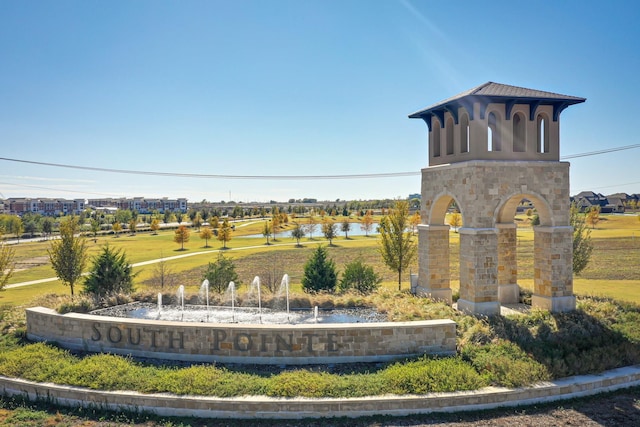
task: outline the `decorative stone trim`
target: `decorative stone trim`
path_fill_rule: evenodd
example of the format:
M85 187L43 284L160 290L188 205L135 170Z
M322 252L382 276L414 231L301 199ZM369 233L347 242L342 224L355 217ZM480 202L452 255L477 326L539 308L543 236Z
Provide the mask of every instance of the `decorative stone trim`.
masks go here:
M289 419L343 417L355 417L381 415L405 416L415 414L462 412L528 405L577 398L636 386L640 386L640 364L608 371L595 375L576 376L515 389L492 387L471 391L402 396L392 395L352 398L273 398L262 396L249 396L233 398L226 398L199 396L180 396L165 394L145 394L128 391L103 391L46 383L37 383L25 380L0 376L0 393L5 396L21 396L32 401L43 400L56 405L78 407L95 407L115 411L149 412L161 416L188 416L204 418L247 419Z

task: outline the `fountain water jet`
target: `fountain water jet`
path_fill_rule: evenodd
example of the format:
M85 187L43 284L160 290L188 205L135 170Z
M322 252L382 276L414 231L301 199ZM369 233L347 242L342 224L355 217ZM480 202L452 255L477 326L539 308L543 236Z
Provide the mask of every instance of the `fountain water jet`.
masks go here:
M158 316L159 317L161 313L162 309L162 293L158 293L157 298Z
M232 318L232 322L235 323L235 283L232 281L230 281L227 290L225 293L225 296L229 296L230 301L231 305Z
M284 296L286 303L286 309L287 317L290 313L289 294L289 278L288 274L284 274L277 292L276 295L276 300L280 300Z
M261 291L261 287L260 278L257 276L255 276L249 288L246 301L249 304L257 304L259 312L258 311L260 324L262 322L262 312ZM253 301L257 299L257 303Z
M209 281L206 279L202 282L199 293L200 299L205 301L207 312L207 322L209 318Z
M181 307L182 313L182 319L184 316L184 285L180 285L178 289L177 295L178 297L179 303Z

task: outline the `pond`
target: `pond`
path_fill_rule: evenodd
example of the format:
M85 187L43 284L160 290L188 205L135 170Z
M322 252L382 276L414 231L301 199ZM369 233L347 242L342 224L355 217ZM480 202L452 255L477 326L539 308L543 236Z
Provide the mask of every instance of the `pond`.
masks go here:
M363 230L360 223L351 223L351 227L347 234L349 237L358 236L363 236L367 234L370 236L379 235L378 229L379 225L378 223L373 223L369 232L367 233ZM279 231L277 234L277 238L291 237L291 228ZM318 223L313 233L312 237L320 237L323 235L322 231L322 227L320 223ZM341 229L342 223L338 221L335 222L337 235L339 237L344 237L344 233ZM250 234L252 235L241 236L244 238L265 238L264 234ZM305 233L305 237L309 237L309 234L306 228L307 224L302 223L301 225Z

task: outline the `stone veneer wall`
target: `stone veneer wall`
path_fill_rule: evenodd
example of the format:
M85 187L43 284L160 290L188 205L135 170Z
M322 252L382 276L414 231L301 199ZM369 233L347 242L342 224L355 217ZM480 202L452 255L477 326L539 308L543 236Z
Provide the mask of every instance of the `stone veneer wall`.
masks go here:
M53 310L41 307L26 309L27 321L27 336L30 340L54 342L67 349L128 355L139 357L198 362L244 363L257 364L287 364L346 363L384 361L425 354L456 354L456 324L451 320L440 320L409 322L291 325L216 324L160 321L120 318L71 313L60 315Z
M356 398L272 398L264 396L248 396L233 398L224 398L208 396L179 396L167 394L145 394L128 391L104 391L46 383L42 384L15 378L0 377L0 394L7 396L20 396L32 400L44 400L49 404L76 407L80 406L118 411L147 412L162 416L188 416L204 418L287 419L334 417L352 417L382 415L405 415L480 410L543 403L592 395L640 385L640 365L611 370L601 374L572 377L515 389L489 387L475 391L452 392L402 396L391 395Z

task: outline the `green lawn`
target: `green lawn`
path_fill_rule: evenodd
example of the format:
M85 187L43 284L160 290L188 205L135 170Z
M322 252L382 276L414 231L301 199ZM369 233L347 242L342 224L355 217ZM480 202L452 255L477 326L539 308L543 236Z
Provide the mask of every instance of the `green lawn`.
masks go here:
M591 233L595 248L590 265L574 281L575 294L605 296L628 301L640 302L640 275L637 268L640 263L640 222L636 216L604 215ZM124 250L132 263L183 255L194 255L166 262L175 277L176 286L181 283L190 291L196 292L201 282L202 271L208 262L215 260L223 244L217 240L209 240L209 247L205 248L205 241L199 238L197 230L192 230L190 240L183 251L173 240L174 230L166 230L155 235L149 232L143 233L99 236L95 243L92 238L87 241L91 258L105 244ZM265 238L247 238L242 236L261 233L264 221L258 220L239 225L227 245L228 249L223 253L236 261L241 283L250 283L254 276L263 274L267 265L276 265L281 273L290 275L294 289L299 286L305 262L316 245L329 245L317 230L312 241L306 237L301 240L302 248L295 247L296 241L289 237L293 222L281 229L276 240L271 239L268 247ZM360 256L383 277L383 285L391 289L397 288L397 275L384 266L377 251L378 238L374 237L357 236L346 239L343 234L332 241L335 246L329 249L339 271L346 263ZM50 242L24 242L16 246L17 269L9 284L55 277L48 261L47 252ZM520 286L533 289L533 232L525 216L516 220L518 227L518 265ZM6 289L0 293L0 304L18 305L27 304L34 298L47 293L67 294L70 290L56 281L22 287ZM455 292L458 286L459 234L452 231L450 235L451 285ZM150 286L156 264L137 267L136 285L140 290ZM408 274L403 280L403 287L408 289ZM417 273L417 261L409 270Z

